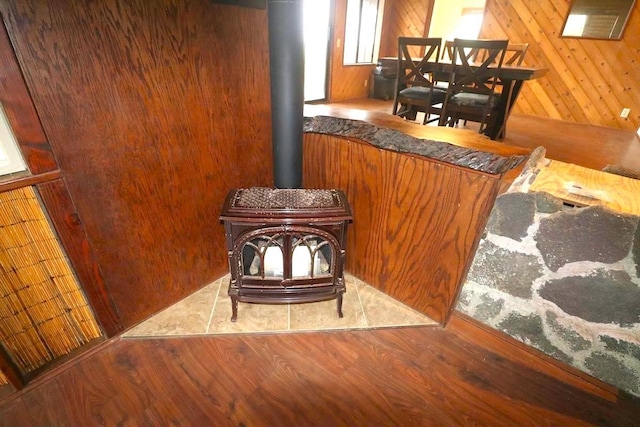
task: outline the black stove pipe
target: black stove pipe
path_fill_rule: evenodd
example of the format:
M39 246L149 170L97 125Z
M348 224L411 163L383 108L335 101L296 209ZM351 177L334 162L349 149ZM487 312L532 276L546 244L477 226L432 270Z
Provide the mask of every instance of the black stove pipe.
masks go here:
M272 143L274 178L275 188L300 188L302 184L302 152L304 89L304 63L303 4L302 0L268 0L268 18L272 121Z

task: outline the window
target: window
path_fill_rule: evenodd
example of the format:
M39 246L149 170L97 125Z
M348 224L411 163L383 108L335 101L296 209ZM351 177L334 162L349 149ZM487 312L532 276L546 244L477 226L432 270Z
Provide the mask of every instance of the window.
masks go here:
M26 170L26 167L21 155L16 141L3 108L0 107L0 176Z
M343 62L345 65L365 63L363 64L373 63L377 56L377 52L379 47L379 37L382 20L381 18L384 4L384 0L348 0L346 18L344 50L344 58Z
M482 25L484 10L483 8L463 8L460 17L453 33L449 39L452 40L455 38L468 39L476 39L480 32Z

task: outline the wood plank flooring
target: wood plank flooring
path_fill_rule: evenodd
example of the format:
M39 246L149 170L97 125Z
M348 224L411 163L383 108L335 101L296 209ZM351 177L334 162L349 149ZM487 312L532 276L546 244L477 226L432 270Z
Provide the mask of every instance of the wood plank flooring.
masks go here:
M139 340L118 339L88 357L76 361L53 377L27 389L0 406L0 426L82 426L105 425L149 426L348 426L534 426L631 425L640 418L640 403L628 397L586 392L577 377L566 382L556 380L558 373L515 346L505 346L463 317L455 317L448 328L419 327L366 331L311 333Z

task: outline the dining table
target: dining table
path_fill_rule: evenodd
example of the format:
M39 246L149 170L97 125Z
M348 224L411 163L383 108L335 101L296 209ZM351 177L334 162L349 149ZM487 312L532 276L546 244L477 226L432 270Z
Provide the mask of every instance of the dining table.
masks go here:
M513 107L521 91L524 82L542 77L548 72L548 68L531 66L515 65L503 65L497 74L502 86L502 90L499 97L496 119L493 123L485 129L484 134L493 140L503 139L506 132L506 123ZM441 74L448 73L452 71L453 64L448 61L440 61L436 62L427 62L425 72L432 72ZM398 57L383 57L379 59L379 64L388 69L397 67ZM422 58L416 58L415 61L421 62Z

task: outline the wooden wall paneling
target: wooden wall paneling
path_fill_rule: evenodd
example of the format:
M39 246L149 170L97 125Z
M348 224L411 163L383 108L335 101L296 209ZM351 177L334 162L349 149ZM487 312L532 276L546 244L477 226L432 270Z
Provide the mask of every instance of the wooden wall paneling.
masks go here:
M544 66L560 59L552 57L557 54L552 48L546 49L542 48L550 44L545 42L545 34L540 31L535 18L526 8L518 9L514 11L510 4L495 2L491 9L487 3L485 15L493 18L492 20L495 24L496 32L486 37L501 38L507 38L518 41L529 42L530 46L524 63ZM550 68L548 75L535 82L540 85L544 85L548 82L555 82L546 86L547 91L551 93L551 97L544 96L541 92L539 102L546 107L536 112L546 114L546 117L575 121L572 115L573 111L581 113L580 107L576 104L572 106L565 103L573 100L560 94L567 94L571 91L555 68ZM543 86L530 85L528 81L524 86L522 95L526 98L531 89L542 88ZM518 102L516 102L514 111L519 113ZM509 22L509 27L505 30L504 22ZM484 37L484 25L480 36ZM527 34L535 39L530 41ZM517 13L522 13L522 17ZM515 29L520 29L517 33Z
M440 323L446 323L457 297L499 187L500 177L439 163L419 157L379 149L368 144L324 135L304 134L304 182L306 187L337 188L344 190L351 205L354 221L348 233L346 270L387 294L424 313Z
M386 1L384 6L383 21L381 32L379 55L380 57L391 56L397 56L397 38L395 6L395 2Z
M41 125L12 47L3 21L0 30L0 73L0 103L5 112L21 151L26 164L33 175L52 171L57 169L57 164Z
M547 21L545 14L538 10L530 11L536 5L525 5L521 2L516 2L515 6L510 4L504 4L503 14L498 16L498 20L508 19L514 16L522 17L524 22L529 25L528 30L533 34L538 34L535 48L530 52L546 64L561 64L567 70L565 59L549 39L548 33L553 33L554 24ZM588 117L580 105L586 103L588 98L580 84L570 72L558 72L557 67L552 67L547 79L555 84L546 87L554 92L553 102L560 114L560 119L574 121L588 121ZM512 38L511 33L516 26L509 27L510 33L507 37ZM539 31L546 26L550 27L545 31ZM512 20L517 22L516 17Z
M634 65L640 60L640 51L636 48L640 40L640 8L634 8L622 39L608 41L559 37L570 2L519 0L487 0L481 37L506 37L513 40L528 42L530 46L525 64L546 66L550 70L541 81L525 85L521 95L533 110L521 110L518 102L513 109L515 113L525 113L545 117L559 118L564 120L631 130L635 131L640 123L640 93L632 90L640 79L640 69ZM622 108L631 108L631 114L627 120L619 117Z
M85 235L77 213L62 179L37 185L36 187L52 223L79 280L82 285L85 294L90 303L97 320L107 336L111 337L122 331L124 327L104 281L100 268L96 262L94 254Z
M640 74L636 71L633 76L630 72L619 73L615 63L621 58L632 57L637 48L630 49L630 43L617 44L618 49L611 49L606 41L593 41L592 57L593 61L593 68L589 70L599 77L598 93L603 93L607 95L597 100L596 109L602 110L603 103L609 107L610 116L603 115L603 119L607 119L612 122L605 122L605 126L624 128L628 126L629 119L620 118L620 113L623 108L634 105L638 105L639 96L634 94ZM632 112L634 116L640 117L637 107Z
M569 81L561 76L565 73L552 66L545 80L535 82L541 86L531 86L532 90L545 88L541 92L535 92L540 103L543 107L540 111L555 111L557 115L549 115L549 117L572 121L587 121L587 117L574 97L567 96L579 85L574 81ZM527 19L521 22L526 23L526 31L535 35L536 40L535 47L529 50L528 56L533 55L533 59L546 65L555 63L564 64L563 59L549 41L545 32L541 31L537 19L541 19L538 14L532 15L527 8L516 9L516 15L521 10ZM513 11L509 11L508 5L504 18L513 16ZM519 18L519 14L517 19L513 18L516 23Z
M427 37L433 9L434 0L422 0L418 1L406 0L398 0L394 1L386 1L380 47L380 56L397 56L397 40L399 36L420 37Z
M533 36L528 25L524 22L520 16L507 14L497 4L493 9L486 8L483 23L481 37L488 38L505 38L506 34L502 27L506 21L511 30L509 38L515 42L527 41L530 45L524 60L524 65L532 65L545 66L548 60L538 47L538 42L532 42ZM535 79L524 84L516 102L514 111L521 114L536 115L536 112L543 111L551 118L562 119L558 106L547 96L547 91L555 92L557 90L549 84L549 79ZM547 87L548 91L542 90L542 86ZM565 108L561 111L569 110Z
M559 37L555 43L555 49L563 48L565 53L564 58L566 66L570 73L566 73L576 80L577 88L572 87L572 93L586 115L589 123L602 124L610 123L617 127L616 120L619 102L616 98L610 96L602 97L598 95L602 91L606 91L615 86L616 77L614 72L610 72L606 78L602 76L597 63L601 61L596 49L597 43L589 43L591 51L583 48L583 43L577 39ZM555 32L559 34L563 22L558 18L566 13L561 11L561 15L550 13L554 10L537 7L531 9L539 15L547 18L540 23L546 23L545 28L547 33L551 34ZM555 41L550 38L551 43Z
M603 118L606 126L625 128L629 120L620 117L621 108L638 104L640 97L632 90L637 84L640 73L635 66L623 73L618 69L621 60L626 63L625 58L630 59L633 63L633 58L640 59L637 48L640 38L637 30L624 33L622 41L614 41L567 39L573 42L577 63L589 63L591 66L586 70L590 76L595 75L599 82L596 93L607 94L596 103L596 108L603 109L603 103L609 107L608 114L603 113ZM635 6L628 27L635 25L635 29L640 28L640 13ZM640 116L640 112L635 111L634 116Z
M211 4L208 0L191 1L165 0L156 2L103 0L80 3L69 1L52 3L5 1L0 6L28 86L54 152L103 278L105 295L93 295L92 300L110 295L122 325L113 320L110 331L128 328L227 273L224 232L217 219L226 194L231 188L272 185L270 104L267 17L265 10Z

